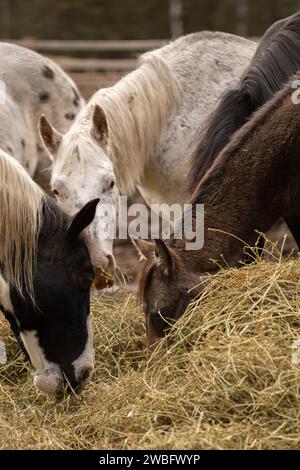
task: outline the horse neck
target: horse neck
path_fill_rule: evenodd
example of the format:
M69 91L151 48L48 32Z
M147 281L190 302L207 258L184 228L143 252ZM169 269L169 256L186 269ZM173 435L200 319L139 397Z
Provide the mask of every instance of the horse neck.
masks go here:
M113 163L119 187L124 194L132 193L141 180L145 169L155 155L167 126L170 116L177 108L178 94L177 83L166 62L156 54L147 54L137 69L126 76L114 86L108 89L100 90L92 99L91 103L97 103L104 109L108 123L109 131L109 157Z
M192 160L189 182L189 187L192 192L199 181L206 172L220 152L230 140L233 134L248 120L250 116L273 96L299 69L300 59L300 52L297 46L300 39L299 29L300 21L300 14L298 13L272 25L267 31L260 42L256 51L237 88L231 89L223 95L215 111L211 116L198 144Z
M214 270L216 265L209 260L219 260L221 254L229 265L235 266L241 258L246 243L252 247L258 237L257 232L266 232L278 218L294 214L300 195L298 188L299 162L295 157L300 150L299 126L300 114L300 106L293 104L291 93L294 91L289 84L284 91L277 95L272 102L266 105L236 134L231 142L220 155L200 185L200 195L196 203L203 203L205 212L204 249L194 253L194 259L202 271Z

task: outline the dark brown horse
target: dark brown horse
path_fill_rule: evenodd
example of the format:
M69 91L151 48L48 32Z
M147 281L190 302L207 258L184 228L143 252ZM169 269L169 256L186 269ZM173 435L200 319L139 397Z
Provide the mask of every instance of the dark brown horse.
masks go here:
M299 94L292 86L300 77L299 72L292 80L253 116L233 137L231 141L219 155L196 189L193 198L193 208L198 204L204 204L205 214L204 230L205 240L203 249L196 251L185 251L182 241L170 240L167 244L161 240L156 241L155 251L150 245L141 246L148 259L141 275L140 294L144 303L149 345L153 345L157 339L165 335L170 325L182 315L190 301L201 291L200 287L195 291L190 292L191 288L199 283L202 277L208 273L216 273L221 265L232 266L239 266L244 257L245 244L253 246L257 239L257 231L266 232L278 218L283 217L287 220L297 243L300 243L300 104L295 104Z
M199 137L199 142L193 157L189 180L190 191L193 192L195 187L221 151L229 141L234 132L242 126L256 110L273 97L274 93L281 89L288 81L300 68L300 12L274 23L265 33L249 66L244 73L238 86L225 93L208 122L206 128Z

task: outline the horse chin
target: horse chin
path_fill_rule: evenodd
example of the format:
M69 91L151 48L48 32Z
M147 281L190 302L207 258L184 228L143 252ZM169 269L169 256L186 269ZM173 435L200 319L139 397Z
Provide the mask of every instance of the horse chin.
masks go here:
M55 395L63 391L64 381L61 372L53 368L44 370L44 372L36 372L34 375L34 379L33 383L38 390L44 393L51 395Z

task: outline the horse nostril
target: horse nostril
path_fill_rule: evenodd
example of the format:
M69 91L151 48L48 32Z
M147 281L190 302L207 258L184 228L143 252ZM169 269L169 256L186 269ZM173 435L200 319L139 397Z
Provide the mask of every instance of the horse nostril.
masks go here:
M80 383L80 385L82 385L88 382L92 376L93 372L93 368L91 367L85 367L80 370L78 376L78 380Z

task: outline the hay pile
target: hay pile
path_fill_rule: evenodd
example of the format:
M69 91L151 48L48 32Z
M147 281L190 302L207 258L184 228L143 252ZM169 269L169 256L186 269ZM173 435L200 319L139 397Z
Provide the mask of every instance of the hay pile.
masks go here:
M195 305L173 331L175 341L167 352L163 342L154 368L146 367L145 336L142 314L132 294L123 301L108 298L96 299L93 304L93 317L95 333L96 369L93 382L77 397L73 395L57 399L38 394L32 384L32 374L17 351L17 346L12 338L7 338L8 364L0 368L0 448L31 449L196 449L298 449L300 445L300 365L292 365L293 342L300 338L300 261L287 260L274 265L263 261L239 270L231 270L214 278L200 305ZM7 328L1 320L0 337L7 337Z

